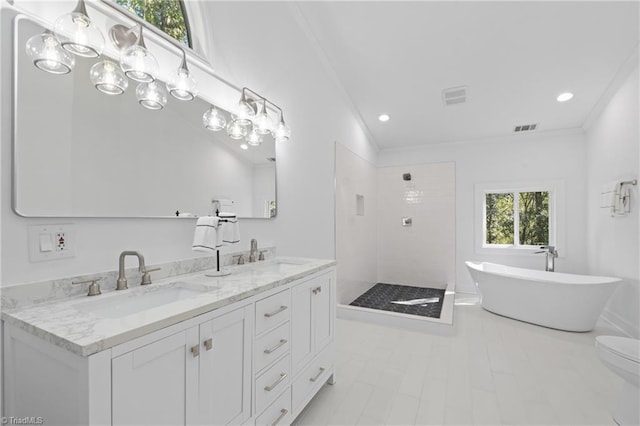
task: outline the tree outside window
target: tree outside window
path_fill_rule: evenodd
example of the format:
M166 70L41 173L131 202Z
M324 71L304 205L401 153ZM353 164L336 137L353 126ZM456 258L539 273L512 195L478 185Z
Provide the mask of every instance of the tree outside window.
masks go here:
M485 245L536 246L549 244L550 196L549 191L534 191L530 192L485 192Z
M118 4L146 21L170 36L191 48L191 42L186 14L181 0L113 0Z

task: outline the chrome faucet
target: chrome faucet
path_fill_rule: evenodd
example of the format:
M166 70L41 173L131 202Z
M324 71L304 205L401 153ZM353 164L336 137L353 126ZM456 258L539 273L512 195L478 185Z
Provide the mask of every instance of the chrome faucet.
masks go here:
M258 246L257 240L252 238L251 242L249 260L250 263L256 262L257 260Z
M558 256L558 252L556 251L554 246L541 246L539 251L535 252L536 254L545 253L546 255L546 262L545 271L554 272L555 260Z
M142 254L136 251L123 251L119 257L119 270L117 282L116 286L116 290L124 290L128 288L127 281L125 274L125 267L124 265L126 256L131 255L138 257L139 267L139 272L145 274L147 273L145 265L144 258Z

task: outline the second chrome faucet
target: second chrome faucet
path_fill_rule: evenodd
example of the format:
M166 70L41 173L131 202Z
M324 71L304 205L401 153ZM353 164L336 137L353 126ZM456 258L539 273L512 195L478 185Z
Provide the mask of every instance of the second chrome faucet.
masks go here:
M124 290L128 288L127 280L125 274L125 256L137 256L139 265L138 264L138 268L139 272L142 273L141 281L140 285L147 285L152 283L150 275L150 272L160 270L160 268L146 269L144 257L140 252L136 251L123 251L119 257L119 265L118 276L116 284L116 290Z

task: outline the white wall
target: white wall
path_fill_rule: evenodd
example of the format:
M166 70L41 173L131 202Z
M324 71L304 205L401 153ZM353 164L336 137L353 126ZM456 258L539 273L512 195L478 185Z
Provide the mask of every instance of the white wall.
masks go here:
M377 194L377 170L375 165L365 160L352 152L341 144L337 142L336 147L336 246L337 272L337 303L348 304L377 282L377 229L378 217ZM357 194L363 196L364 206L360 216L357 211L356 198Z
M586 150L582 132L568 132L564 134L543 134L520 135L494 140L460 142L403 149L379 151L378 165L383 166L417 164L455 161L456 203L456 291L474 293L475 288L463 262L468 260L495 262L515 266L539 269L544 265L544 257L532 255L498 255L476 253L474 245L474 233L476 217L474 210L474 185L478 183L548 180L560 180L564 182L566 198L565 214L566 218L565 247L559 247L560 257L556 262L556 270L562 272L586 272L586 213L584 207L586 203Z
M257 238L260 246L277 245L279 254L326 258L334 258L334 141L340 140L367 159L375 156L375 150L369 143L358 121L346 104L343 93L326 77L321 64L303 39L307 36L292 17L291 6L285 3L201 2L202 7L213 8L212 18L207 27L214 41L210 58L214 68L225 78L251 88L273 100L285 110L285 117L293 132L291 141L277 146L278 216L275 220L244 220L241 224L241 244L236 248L247 249L250 238ZM1 102L2 119L0 163L2 254L2 285L42 280L115 269L119 252L126 249L141 250L150 264L198 256L190 250L194 227L192 222L157 219L34 219L18 217L11 209L11 130L10 126L11 98L3 95ZM31 224L71 222L76 225L77 235L76 258L32 264L28 259L27 226ZM1 73L3 93L10 88L10 40L3 25ZM213 98L217 92L213 80L202 77L203 91ZM46 9L50 3L40 3L39 8ZM9 7L6 2L2 2L3 9Z
M378 282L409 285L419 287L446 289L448 283L455 283L455 164L451 162L426 164L394 166L378 168L378 224L377 228L378 240ZM412 221L411 226L402 226L402 217L410 217ZM407 181L403 180L403 173L411 173L411 180Z
M638 69L636 65L600 114L592 123L586 132L588 179L588 238L587 242L589 273L597 275L607 275L623 278L624 282L613 296L605 310L604 316L632 336L640 337L640 288L639 211L640 207L638 186L632 187L631 200L631 213L624 217L611 217L609 209L599 209L600 193L602 186L618 180L637 179L639 175L639 146L640 142L639 119L639 102Z

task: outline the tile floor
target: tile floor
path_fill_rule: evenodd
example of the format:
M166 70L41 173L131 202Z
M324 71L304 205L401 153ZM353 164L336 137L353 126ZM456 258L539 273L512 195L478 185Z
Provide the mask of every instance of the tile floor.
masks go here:
M296 425L421 425L433 424L460 425L482 424L486 425L517 424L550 425L614 425L611 412L623 382L603 366L596 357L593 347L595 336L602 334L620 334L603 323L590 333L569 333L536 326L491 314L475 304L460 304L457 300L454 313L454 336L438 336L401 330L360 322L338 319L336 325L336 385L326 385L295 421Z

